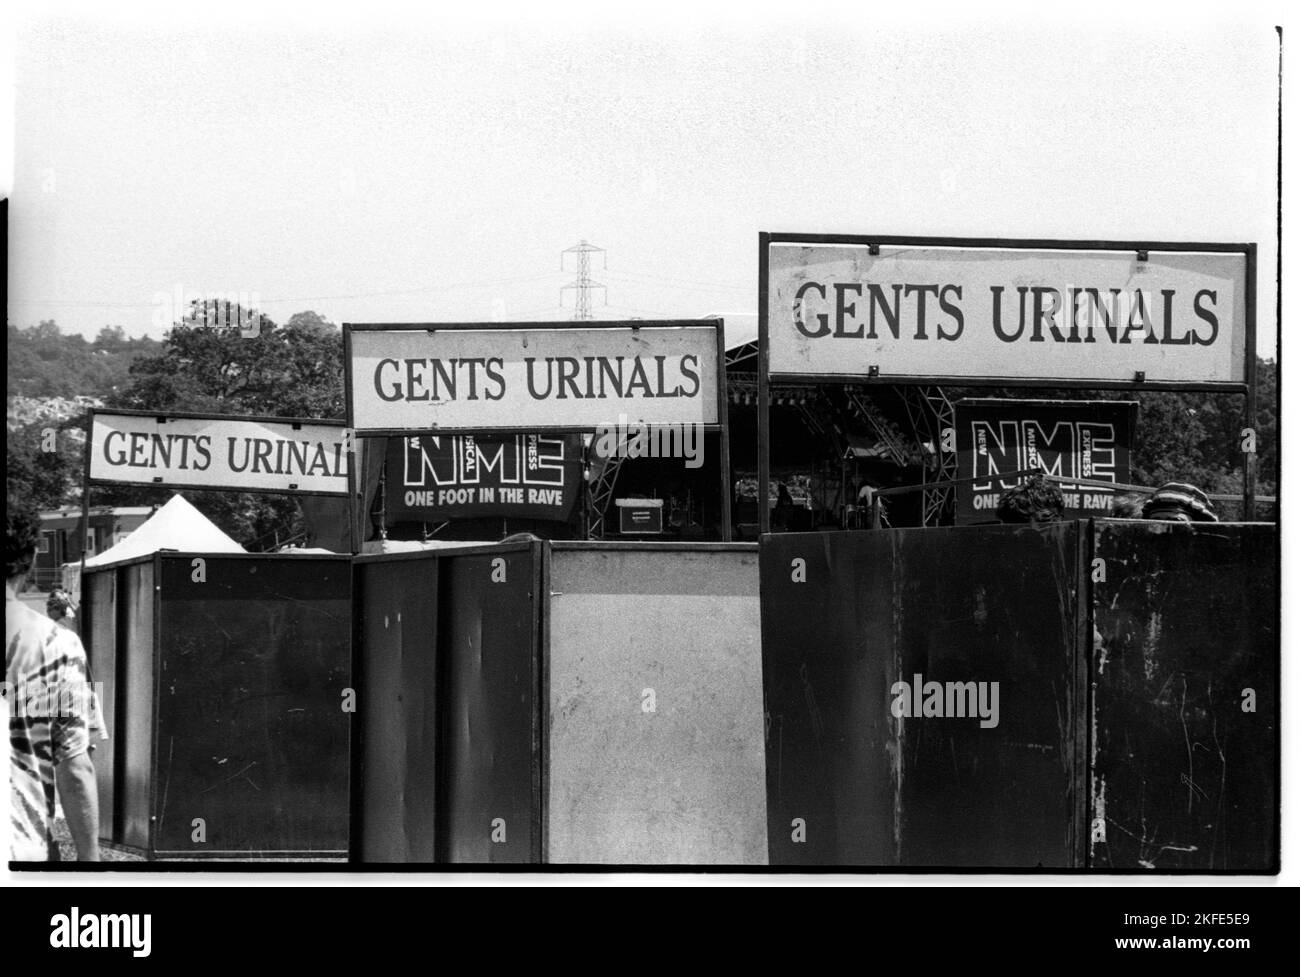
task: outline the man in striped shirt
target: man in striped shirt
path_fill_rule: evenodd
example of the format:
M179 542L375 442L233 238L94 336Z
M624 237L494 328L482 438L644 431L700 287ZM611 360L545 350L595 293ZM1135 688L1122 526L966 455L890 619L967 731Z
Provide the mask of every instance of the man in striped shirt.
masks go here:
M34 557L39 535L39 518L28 506L7 498L6 575L6 677L4 693L8 701L10 744L10 858L15 861L41 861L59 857L52 833L56 809L56 789L80 860L98 861L98 801L89 725L96 708L85 652L78 635L18 600Z

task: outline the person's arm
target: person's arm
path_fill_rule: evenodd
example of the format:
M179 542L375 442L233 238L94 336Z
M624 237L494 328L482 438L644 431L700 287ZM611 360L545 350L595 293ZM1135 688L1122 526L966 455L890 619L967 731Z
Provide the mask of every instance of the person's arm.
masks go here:
M84 752L64 760L55 767L56 786L66 820L77 850L78 861L99 861L98 832L99 828L98 797L94 766L90 754Z
M60 628L56 637L59 666L57 672L59 708L50 725L51 750L55 768L55 782L67 823L81 861L99 861L99 819L96 774L91 757L90 722L95 719L97 700L89 680L89 668L84 648L74 632Z

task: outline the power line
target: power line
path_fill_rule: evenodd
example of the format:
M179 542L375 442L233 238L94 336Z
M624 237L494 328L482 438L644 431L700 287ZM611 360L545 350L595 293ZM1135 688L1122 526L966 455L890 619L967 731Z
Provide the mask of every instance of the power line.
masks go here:
M555 278L554 273L520 276L472 282L463 282L424 286L401 290L391 290L359 293L273 298L257 298L257 305L291 302L305 302L407 295L464 288L480 288L508 284L538 281ZM88 300L56 300L34 299L30 300L12 300L13 305L37 305L94 308L112 308L133 309L154 308L157 302L137 303L119 303Z
M612 276L636 279L646 279L673 284L699 286L712 289L749 292L753 289L749 286L689 279L685 279L640 272L620 270L608 273Z

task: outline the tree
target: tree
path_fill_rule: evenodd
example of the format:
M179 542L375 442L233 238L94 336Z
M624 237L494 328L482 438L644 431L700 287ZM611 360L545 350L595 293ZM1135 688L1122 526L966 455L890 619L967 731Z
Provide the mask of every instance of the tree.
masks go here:
M96 349L102 351L116 351L128 346L130 341L122 327L118 325L105 325L99 332L93 344Z
M79 498L83 440L75 435L79 420L58 424L49 420L40 420L7 431L6 446L7 495L27 500L39 510L60 508Z
M145 337L128 339L120 326L105 326L92 345L79 335L63 335L55 321L45 320L40 325L26 329L8 325L7 387L9 395L46 398L83 396L102 397L112 392L114 387L127 382L130 364L137 357L156 350L159 343Z

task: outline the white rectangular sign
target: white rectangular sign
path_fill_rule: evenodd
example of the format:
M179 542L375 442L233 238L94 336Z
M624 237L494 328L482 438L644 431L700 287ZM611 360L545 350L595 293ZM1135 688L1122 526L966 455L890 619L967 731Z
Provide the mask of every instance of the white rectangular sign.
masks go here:
M331 495L346 495L348 455L343 426L269 419L225 418L209 419L187 416L117 414L94 412L90 445L89 479L94 482Z
M592 429L615 424L715 424L719 422L719 381L717 328L714 324L670 325L646 323L613 326L571 326L475 329L471 327L349 327L349 420L359 435L435 431Z
M1245 382L1246 252L1150 252L1146 261L1131 251L881 245L873 256L867 244L771 243L768 252L767 322L770 375L859 376L942 378L1132 382L1140 371L1152 383L1204 384Z

